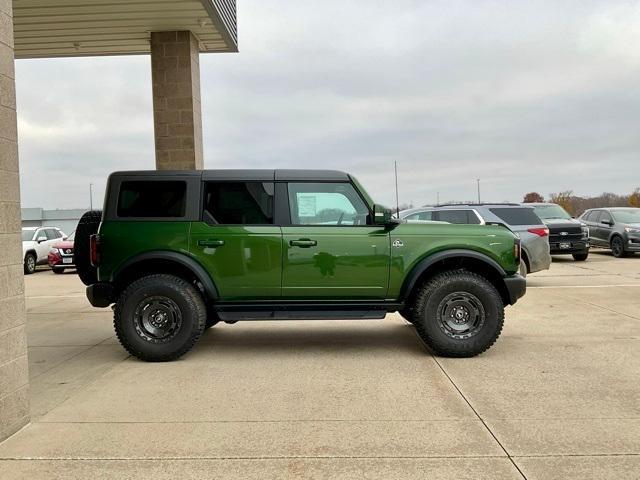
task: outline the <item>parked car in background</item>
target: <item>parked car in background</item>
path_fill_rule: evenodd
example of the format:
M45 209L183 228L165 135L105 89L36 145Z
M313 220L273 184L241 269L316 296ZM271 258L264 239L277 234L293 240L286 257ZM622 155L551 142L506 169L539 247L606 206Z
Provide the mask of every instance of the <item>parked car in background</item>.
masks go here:
M550 252L552 255L563 254L571 254L576 261L585 261L588 257L590 245L589 242L589 229L582 221L575 219L559 205L552 203L527 203L523 206L532 206L536 213L549 229L549 238Z
M617 207L613 208L605 208L591 209L587 210L580 216L580 220L586 224L589 229L589 239L592 245L600 247L610 248L615 257L620 258L636 252L640 252L640 208L624 207Z
M408 222L423 221L435 221L456 224L475 224L479 225L495 223L503 223L520 236L522 243L522 264L521 273L532 273L549 269L551 262L549 243L549 229L537 215L532 207L518 204L456 204L431 207L414 208L400 212L400 218Z
M75 268L74 259L74 239L75 231L69 237L58 242L54 243L48 254L48 263L54 273L61 274L68 268Z
M67 236L62 231L56 227L26 227L22 229L22 242L24 265L24 274L30 274L34 273L37 265L48 263L48 254L53 245Z

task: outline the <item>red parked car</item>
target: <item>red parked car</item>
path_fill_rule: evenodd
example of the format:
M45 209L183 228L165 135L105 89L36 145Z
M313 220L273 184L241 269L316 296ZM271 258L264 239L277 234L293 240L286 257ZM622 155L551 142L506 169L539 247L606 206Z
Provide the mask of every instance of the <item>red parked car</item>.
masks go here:
M63 273L66 268L75 268L74 257L74 241L75 231L70 236L63 240L54 244L48 254L48 263L54 273L58 274Z

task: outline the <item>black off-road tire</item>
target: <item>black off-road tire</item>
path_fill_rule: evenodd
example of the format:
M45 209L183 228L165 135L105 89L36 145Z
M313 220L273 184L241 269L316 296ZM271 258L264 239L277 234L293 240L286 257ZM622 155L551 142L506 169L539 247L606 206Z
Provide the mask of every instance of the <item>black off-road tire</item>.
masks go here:
M403 309L398 311L399 314L408 322L412 324L415 322L415 316L414 303L412 303L405 305Z
M623 258L627 256L627 253L624 248L624 242L623 238L618 235L614 235L610 242L610 246L613 256L617 258Z
M478 355L490 348L500 335L504 321L504 303L497 289L483 276L464 270L441 272L423 284L417 294L415 308L416 315L414 324L420 337L433 353L447 357L470 357ZM448 300L458 298L471 299L482 313L482 323L468 336L448 333L443 319L449 316L443 314L450 305L456 305L455 300Z
M216 325L220 320L217 314L213 309L209 308L207 310L207 316L205 324L205 329L208 329Z
M25 255L24 262L24 274L27 275L35 273L37 262L36 256L32 253L30 252Z
M63 274L65 269L63 268L52 268L53 273L58 274Z
M584 261L588 259L589 254L588 252L586 253L576 253L572 254L573 257L575 261Z
M97 269L91 265L90 256L90 236L97 233L102 217L102 211L89 211L84 214L79 221L76 231L74 242L74 263L78 274L82 282L86 285L90 285L97 282Z
M130 284L119 296L114 308L114 328L121 345L132 355L142 360L153 362L172 361L182 356L192 348L204 331L207 317L207 310L201 295L193 285L181 278L165 274L153 274L139 279ZM180 322L171 336L165 339L152 338L140 325L140 308L155 298L160 298L173 305L179 314Z

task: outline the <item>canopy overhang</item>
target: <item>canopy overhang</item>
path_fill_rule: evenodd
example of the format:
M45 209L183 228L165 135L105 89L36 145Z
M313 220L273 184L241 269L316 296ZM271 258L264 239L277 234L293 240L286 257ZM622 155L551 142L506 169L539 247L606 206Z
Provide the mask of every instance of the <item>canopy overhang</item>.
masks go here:
M170 31L187 30L192 32L198 40L201 52L237 52L237 33L235 0L13 0L15 53L15 58L36 58L139 54L150 53L150 33L154 31Z

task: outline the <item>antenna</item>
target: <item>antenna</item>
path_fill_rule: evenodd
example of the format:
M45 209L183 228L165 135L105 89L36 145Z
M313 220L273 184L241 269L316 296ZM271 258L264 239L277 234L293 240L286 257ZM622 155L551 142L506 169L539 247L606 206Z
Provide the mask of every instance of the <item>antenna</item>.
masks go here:
M399 204L398 183L397 162L398 161L394 161L395 182L396 203L396 214L399 219Z

